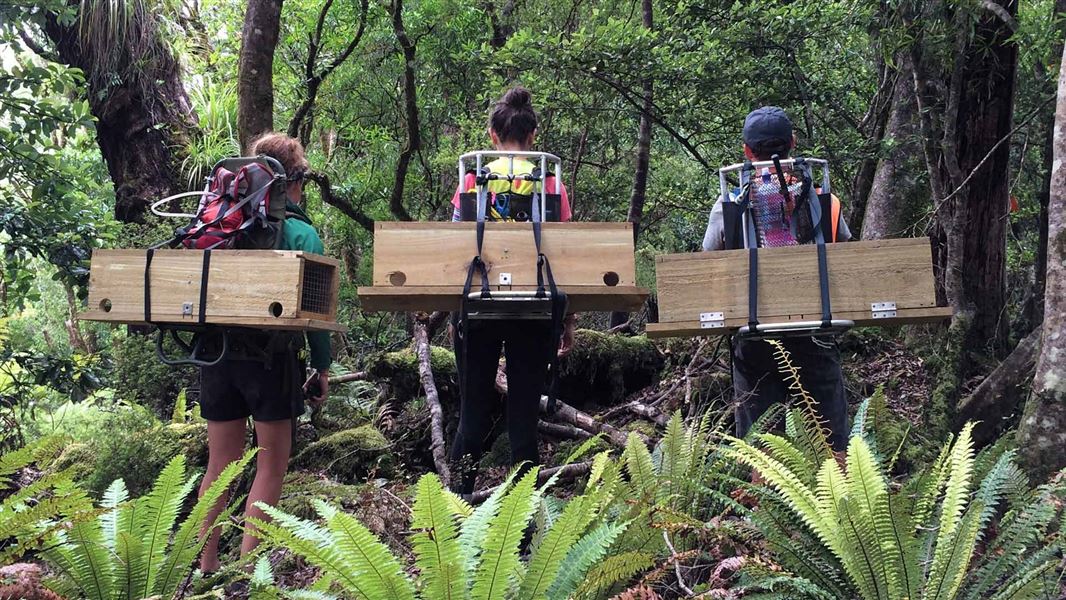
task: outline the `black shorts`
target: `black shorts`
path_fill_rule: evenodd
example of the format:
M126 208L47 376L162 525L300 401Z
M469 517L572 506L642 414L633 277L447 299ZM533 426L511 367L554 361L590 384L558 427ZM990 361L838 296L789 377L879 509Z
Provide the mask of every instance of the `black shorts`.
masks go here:
M269 421L288 420L301 415L305 410L302 387L302 371L296 353L291 351L275 354L269 364L261 360L247 359L227 359L215 366L200 368L201 387L200 398L201 416L210 421L226 421L244 419L250 416L257 421Z

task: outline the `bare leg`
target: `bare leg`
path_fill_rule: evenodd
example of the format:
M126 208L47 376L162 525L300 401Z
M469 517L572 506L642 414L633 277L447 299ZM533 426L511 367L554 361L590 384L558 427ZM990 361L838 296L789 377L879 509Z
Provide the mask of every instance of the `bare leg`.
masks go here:
M257 455L257 471L247 501L245 517L252 517L263 520L269 519L255 504L259 502L272 506L276 505L280 497L283 481L287 470L292 444L292 421L287 419L275 421L256 421L255 425L258 443L260 449ZM242 540L241 555L245 555L254 549L260 541L254 534L252 527L246 523L246 532Z
M201 496L229 464L238 460L243 455L246 429L246 419L227 421L207 421L209 455L208 466L199 490ZM200 562L201 570L206 573L217 571L219 567L218 547L221 530L216 527L212 532L201 556ZM223 495L208 514L204 524L204 529L218 517L228 501L228 495Z

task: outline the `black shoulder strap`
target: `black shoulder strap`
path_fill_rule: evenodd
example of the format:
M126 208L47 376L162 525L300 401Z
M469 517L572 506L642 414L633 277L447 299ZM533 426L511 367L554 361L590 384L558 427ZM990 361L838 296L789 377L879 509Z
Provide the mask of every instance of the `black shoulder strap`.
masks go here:
M144 319L146 323L152 323L152 317L150 272L155 250L154 248L149 248L146 253L146 258L144 272Z

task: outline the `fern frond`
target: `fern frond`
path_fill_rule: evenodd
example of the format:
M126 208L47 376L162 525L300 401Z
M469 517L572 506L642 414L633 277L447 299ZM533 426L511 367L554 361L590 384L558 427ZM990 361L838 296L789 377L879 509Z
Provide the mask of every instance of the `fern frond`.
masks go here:
M404 572L402 566L387 547L356 518L332 507L320 500L316 500L316 510L326 518L326 526L333 536L334 543L358 578L367 581L367 588L382 589L384 597L397 600L414 600L414 587Z
M159 572L164 560L167 542L174 527L180 506L191 492L195 484L196 478L192 476L186 477L185 460L184 456L180 454L171 460L158 477L150 492L138 500L134 517L136 534L143 542L144 560L146 572L144 581L139 582L135 592L146 598L152 595Z
M766 340L774 348L774 357L778 364L778 370L803 416L802 425L799 429L803 434L803 438L811 454L813 461L817 463L824 459L832 456L832 450L829 444L830 432L827 424L818 409L818 404L802 385L799 369L793 363L789 352L779 340Z
M1062 549L1056 548L1047 548L1039 551L1032 557L1016 568L996 593L982 596L991 600L1042 600L1053 597L1058 591L1062 578L1061 558L1056 553Z
M591 566L602 559L607 550L614 542L629 526L628 522L604 523L583 536L573 547L568 554L555 580L548 589L547 598L554 600L565 600L571 596Z
M847 454L847 488L849 497L855 500L862 516L861 521L865 522L878 546L873 556L881 568L872 570L872 575L878 579L878 588L886 590L886 597L891 598L913 597L911 592L907 590L906 539L896 528L889 506L887 485L880 465L864 436L851 437Z
M651 569L655 563L655 558L651 553L630 551L608 557L591 569L576 591L575 596L582 598L599 598L604 596L604 592L617 585L623 585L633 578L636 574Z
M645 444L636 433L631 432L628 437L622 457L636 496L643 498L653 497L657 490L657 480L652 458Z
M913 521L916 526L923 526L928 524L936 506L936 502L945 483L949 472L948 461L952 447L950 438L942 448L937 458L928 469L922 472L915 480L913 495L915 499L913 510Z
M942 573L935 570L930 574L926 595L930 600L949 599L954 598L965 576L983 529L992 518L998 505L1005 494L1007 484L1018 469L1013 463L1013 452L1003 453L985 478L950 542L946 565Z
M185 578L210 536L209 532L225 519L227 511L223 511L205 532L204 523L209 512L218 504L237 478L245 471L257 452L257 448L246 452L241 459L226 466L216 479L204 492L180 525L171 542L171 549L160 566L160 574L155 583L154 594L171 597ZM231 502L231 508L237 503Z
M983 554L985 562L973 573L972 584L967 591L967 600L975 600L989 596L992 591L1003 587L1002 583L1015 575L1018 565L1030 557L1048 549L1055 550L1055 546L1046 542L1044 536L1058 511L1056 505L1065 487L1065 483L1052 483L1042 486L1030 494L1028 498L1006 514L999 523L999 533Z
M465 569L469 574L476 570L479 556L489 529L489 524L497 516L501 503L511 486L517 471L512 469L505 480L497 487L487 500L479 506L463 521L459 537L459 542L464 554Z
M86 521L75 524L66 534L71 552L70 557L74 570L71 574L80 592L90 600L109 600L115 592L114 563L104 541L103 533L97 521Z
M530 600L542 597L555 577L564 559L574 543L585 530L596 515L593 503L588 496L581 496L572 499L554 524L537 547L523 579L517 597L523 600Z
M442 484L435 474L430 473L419 478L412 514L412 534L410 538L424 584L424 592L428 597L436 599L457 600L464 598L467 588L462 552L458 543L458 534L454 512L450 507Z
M490 522L470 596L475 600L497 600L503 598L510 586L519 564L518 550L520 542L540 494L534 489L539 468L533 468L526 473L503 499L498 513Z
M780 462L742 440L729 437L729 441L734 445L727 453L758 471L768 483L778 490L803 522L822 538L825 543L829 544L833 538L832 529L836 526L825 523L817 507L817 499L813 491L803 484L799 476L790 470Z
M660 498L664 498L673 493L677 493L684 484L688 472L690 457L689 447L686 443L685 432L682 422L680 411L675 411L668 422L665 433L659 445L661 452L660 466L658 471L659 481L658 485Z
M312 523L289 515L268 505L260 503L256 505L274 520L266 521L254 518L247 518L247 523L256 528L257 535L300 556L322 571L322 576L331 578L344 588L347 594L359 600L376 600L382 597L383 590L377 589L366 589L366 582L356 577L339 549L328 535L322 540L322 530ZM283 520L286 525L279 525Z
M756 438L768 451L769 455L778 460L799 477L807 485L814 484L817 466L811 463L808 457L803 454L790 440L777 435L766 433L756 434Z
M952 449L945 467L949 471L941 508L939 528L937 534L925 594L927 598L938 598L945 587L949 562L956 549L953 543L957 536L956 530L960 525L970 491L973 465L972 424L967 424L960 433Z
M118 589L122 591L118 597L124 600L135 600L142 597L137 591L147 578L147 566L143 540L127 531L118 531L116 539L116 552L117 556L115 577Z
M113 482L105 492L101 502L102 508L112 509L100 516L100 520L106 546L110 551L115 552L119 523L120 512L124 512L128 516L128 511L120 511L120 505L128 499L128 491L123 480L119 479Z
M275 586L273 572L268 559L265 555L261 555L256 562L249 583L249 600L280 600L281 596L278 590Z

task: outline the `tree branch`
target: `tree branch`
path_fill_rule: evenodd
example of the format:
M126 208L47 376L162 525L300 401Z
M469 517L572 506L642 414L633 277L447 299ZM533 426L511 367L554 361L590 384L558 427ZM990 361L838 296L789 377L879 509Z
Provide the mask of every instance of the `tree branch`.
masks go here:
M431 351L427 327L428 319L420 319L414 323L414 340L415 348L419 361L419 372L422 385L425 392L431 418L431 451L437 472L445 488L450 485L451 477L446 452L446 446L443 433L443 413L431 366Z
M421 145L415 74L416 46L407 34L403 21L403 0L393 0L390 9L394 33L404 58L403 83L403 96L406 131L406 141L397 161L390 201L390 209L397 219L403 221L413 220L403 203L403 196L407 172L412 157Z
M347 199L334 195L328 175L315 171L311 171L306 174L307 179L315 183L319 188L321 197L324 202L336 208L363 227L367 231L373 233L375 224L374 219L370 217L350 203Z

